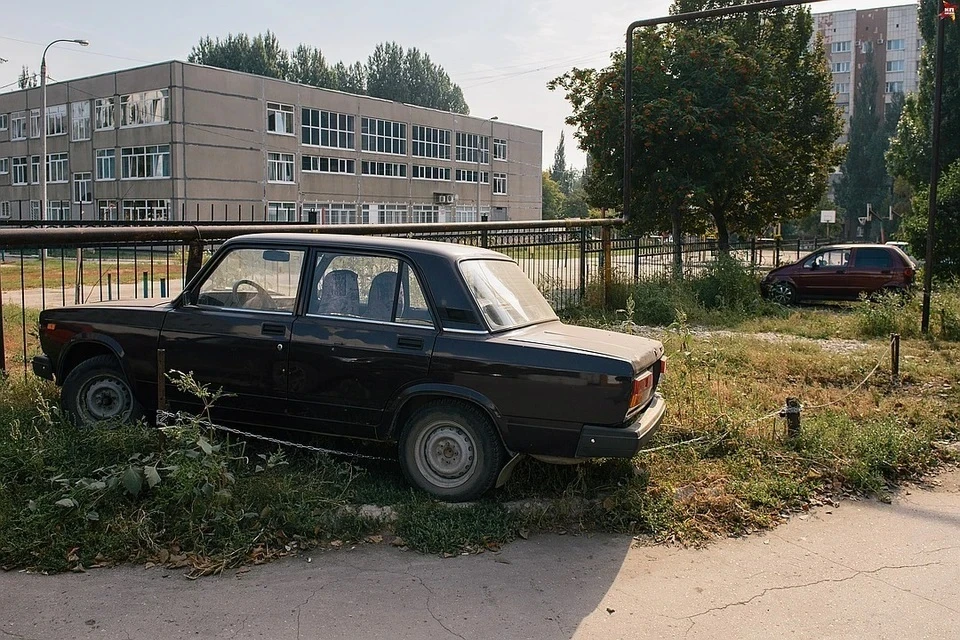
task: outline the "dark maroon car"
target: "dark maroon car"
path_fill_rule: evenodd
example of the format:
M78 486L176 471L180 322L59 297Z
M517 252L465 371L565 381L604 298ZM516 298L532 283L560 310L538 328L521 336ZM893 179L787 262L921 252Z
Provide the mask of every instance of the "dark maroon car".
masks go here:
M93 425L133 419L156 410L163 396L174 410L200 411L199 401L158 380L160 349L165 369L192 372L197 381L228 392L213 409L214 421L397 443L402 470L412 483L445 500L471 500L505 479L520 453L555 462L602 457L631 457L656 430L665 412L664 400L656 391L664 366L662 343L636 336L563 324L513 259L481 248L416 240L304 234L264 234L228 240L173 302L139 301L84 305L40 312L40 342L45 355L33 359L33 371L62 385L62 405L78 424Z
M913 285L917 264L897 246L881 244L849 244L830 246L819 249L797 262L772 270L761 280L761 289L766 297L781 304L790 304L803 300L855 300L862 294L872 295L886 291L904 292Z

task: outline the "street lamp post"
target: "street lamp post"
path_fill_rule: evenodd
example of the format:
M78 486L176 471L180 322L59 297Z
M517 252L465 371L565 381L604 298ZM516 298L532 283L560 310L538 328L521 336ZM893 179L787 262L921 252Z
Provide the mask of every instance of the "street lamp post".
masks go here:
M41 148L39 173L41 192L40 215L41 221L47 221L47 143L46 86L46 80L47 74L45 57L48 49L56 43L65 42L78 44L82 46L88 46L88 41L83 39L58 39L49 43L45 48L42 55L40 71L41 93L40 118L40 132Z
M477 221L484 221L480 210L481 194L481 148L480 144L481 134L477 133L477 140L476 158L477 164L477 199ZM494 116L489 119L491 123L491 136L488 142L488 155L492 144L493 132L493 121L498 120L498 116ZM491 174L491 180L492 178L492 160L490 160Z

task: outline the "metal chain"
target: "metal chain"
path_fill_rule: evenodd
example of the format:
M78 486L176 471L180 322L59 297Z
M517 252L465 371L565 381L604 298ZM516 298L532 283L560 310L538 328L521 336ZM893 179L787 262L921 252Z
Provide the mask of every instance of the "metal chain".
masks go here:
M216 424L206 419L190 414L188 420L199 422L203 427L212 429L283 446L287 446L324 454L361 459L393 462L395 459L386 457L332 449L288 441L267 436L252 433ZM175 413L166 411L157 410L157 423L161 426L170 426L168 420L172 419L179 421L183 415L180 411Z

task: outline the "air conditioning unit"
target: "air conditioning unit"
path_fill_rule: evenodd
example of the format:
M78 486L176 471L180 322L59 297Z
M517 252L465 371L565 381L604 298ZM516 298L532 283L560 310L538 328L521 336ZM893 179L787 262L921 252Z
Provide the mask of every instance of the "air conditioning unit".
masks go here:
M877 40L877 44L882 45L886 42L885 41L884 38L878 38Z
M454 194L436 193L434 195L434 200L436 204L452 204L455 202L456 198Z

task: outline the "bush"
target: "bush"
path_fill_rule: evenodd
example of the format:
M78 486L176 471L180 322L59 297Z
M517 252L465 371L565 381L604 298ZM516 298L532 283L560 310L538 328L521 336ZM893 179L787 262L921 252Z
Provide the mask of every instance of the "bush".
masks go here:
M862 297L855 310L857 336L865 338L884 337L897 332L903 337L916 337L920 332L919 320L920 316L920 310L915 300L906 300L903 293L895 292L885 292L871 299Z
M759 309L763 303L760 293L757 279L754 274L735 259L721 253L702 277L690 280L698 301L708 310L725 310L751 313Z

